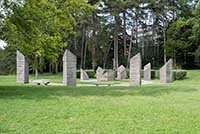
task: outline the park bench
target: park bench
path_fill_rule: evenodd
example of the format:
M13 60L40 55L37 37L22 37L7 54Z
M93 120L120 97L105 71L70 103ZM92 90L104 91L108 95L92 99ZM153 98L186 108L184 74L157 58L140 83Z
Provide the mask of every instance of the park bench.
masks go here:
M49 80L43 79L39 79L37 80L33 80L32 83L38 85L47 85L51 82Z
M98 86L103 85L111 86L115 84L112 83L95 83L94 85Z

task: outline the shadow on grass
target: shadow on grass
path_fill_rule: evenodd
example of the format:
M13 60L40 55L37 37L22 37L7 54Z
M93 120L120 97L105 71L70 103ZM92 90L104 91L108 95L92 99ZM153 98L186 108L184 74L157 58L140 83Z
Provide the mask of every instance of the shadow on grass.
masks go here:
M114 97L125 96L129 95L130 96L150 96L155 97L160 96L164 94L168 94L174 92L194 92L198 90L196 88L186 87L181 87L169 85L155 85L157 86L152 86L132 87L71 87L51 86L4 86L0 86L0 99L4 98L5 99L33 99L37 100L44 99L50 97L59 97L66 96L70 97L91 96L109 96Z

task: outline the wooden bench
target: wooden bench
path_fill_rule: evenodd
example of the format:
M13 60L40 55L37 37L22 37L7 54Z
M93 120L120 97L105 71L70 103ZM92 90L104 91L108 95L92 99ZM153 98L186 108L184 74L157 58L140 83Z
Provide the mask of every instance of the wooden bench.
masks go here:
M94 85L98 86L103 85L111 86L115 84L112 83L95 83Z
M51 82L48 80L44 79L41 79L37 80L33 80L32 83L38 85L47 85Z

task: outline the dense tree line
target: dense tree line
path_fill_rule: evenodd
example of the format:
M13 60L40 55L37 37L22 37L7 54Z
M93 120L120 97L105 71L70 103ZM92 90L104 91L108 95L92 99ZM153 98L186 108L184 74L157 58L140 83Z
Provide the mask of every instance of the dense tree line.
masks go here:
M200 63L200 11L200 6L199 1L191 0L134 0L46 0L23 0L15 2L8 0L4 0L0 2L0 38L8 43L4 50L0 50L0 68L9 67L5 70L1 69L1 73L12 73L15 69L15 54L17 49L25 54L31 66L31 70L37 74L38 72L55 72L62 71L62 59L63 51L67 48L77 55L79 68L90 69L96 69L97 65L106 68L116 68L122 64L128 67L129 59L138 52L142 53L143 64L151 62L154 68L159 67L168 59L172 57L175 62L174 66L189 68L198 67Z

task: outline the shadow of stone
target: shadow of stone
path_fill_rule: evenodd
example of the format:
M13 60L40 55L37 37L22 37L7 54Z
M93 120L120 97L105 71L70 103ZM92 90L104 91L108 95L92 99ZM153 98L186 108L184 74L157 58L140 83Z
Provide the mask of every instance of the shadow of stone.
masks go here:
M71 97L92 96L109 96L113 97L128 96L126 95L133 96L150 96L154 97L161 96L165 94L169 94L175 92L194 92L198 90L197 88L187 87L188 88L183 88L171 85L159 85L153 86L152 84L152 86L132 87L76 87L46 86L0 86L0 99L29 99L40 100L48 98L51 99L58 97L62 97L64 96Z

